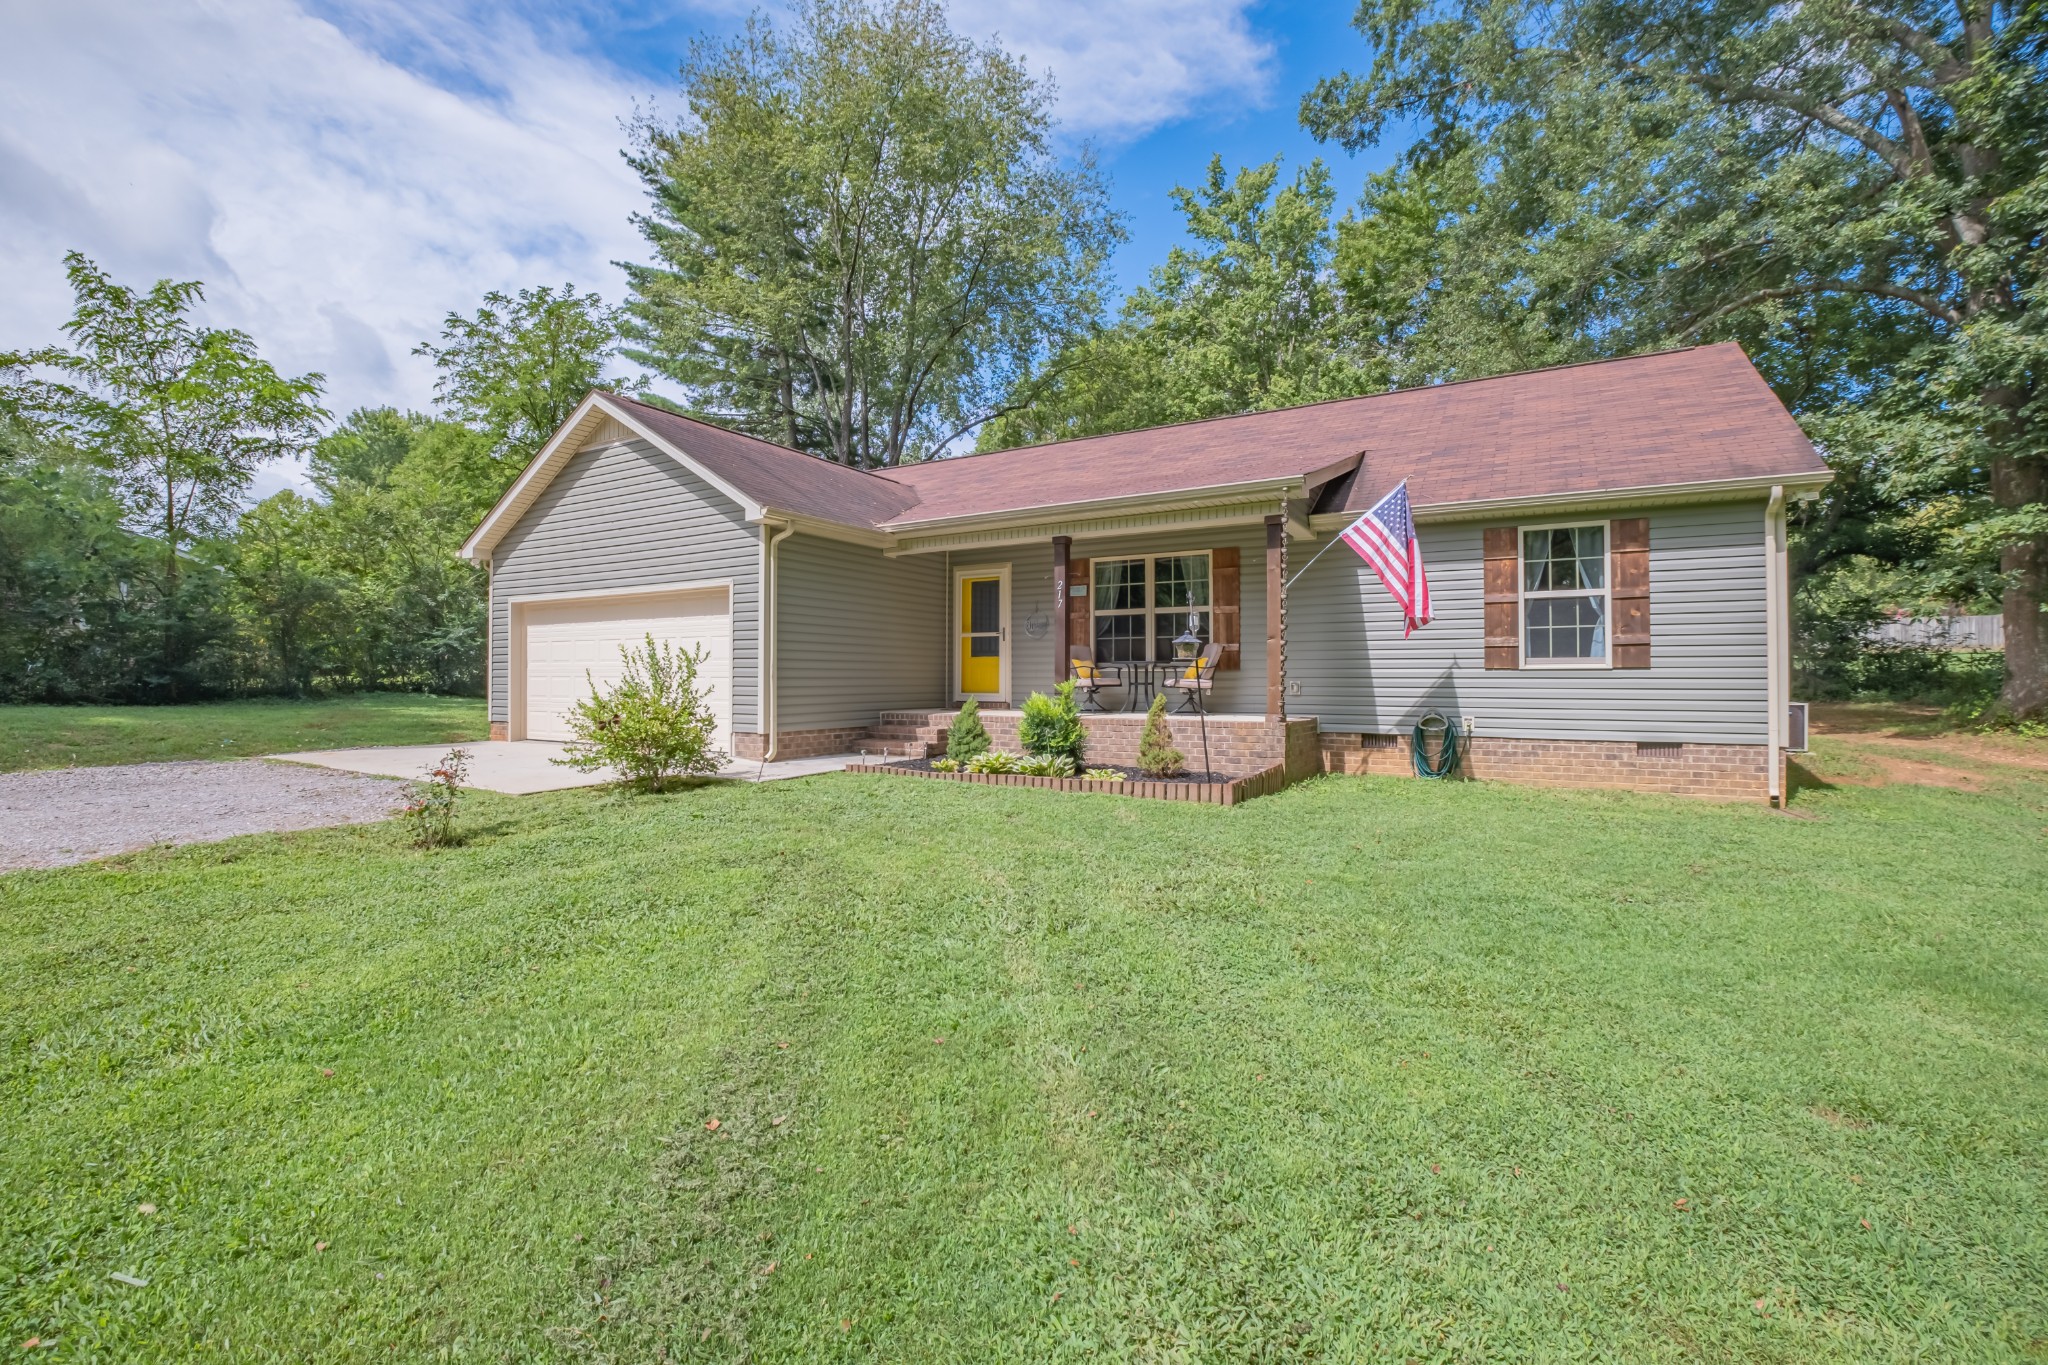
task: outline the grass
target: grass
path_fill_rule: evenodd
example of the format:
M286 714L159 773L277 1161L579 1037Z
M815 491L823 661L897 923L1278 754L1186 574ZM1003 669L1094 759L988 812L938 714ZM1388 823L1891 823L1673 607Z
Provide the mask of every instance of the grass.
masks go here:
M1838 786L1803 792L1798 820L1749 806L1388 779L1322 779L1234 810L846 775L634 799L597 791L475 800L465 847L422 853L390 825L251 838L0 880L0 1329L58 1343L35 1359L680 1361L2033 1360L2048 1336L2048 785L2022 772L1993 791Z
M0 706L0 772L173 760L226 758L352 746L449 743L484 738L488 731L482 699L399 694L362 694L307 701L272 699L161 707L119 706Z

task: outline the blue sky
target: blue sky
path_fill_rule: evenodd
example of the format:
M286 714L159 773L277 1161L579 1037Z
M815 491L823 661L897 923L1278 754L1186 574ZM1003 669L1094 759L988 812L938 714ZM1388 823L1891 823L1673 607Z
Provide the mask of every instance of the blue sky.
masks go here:
M73 0L0 0L0 253L9 287L0 291L0 348L53 342L69 310L60 256L75 247L129 282L172 276L206 282L208 321L246 329L281 367L325 374L329 407L431 404L433 372L412 350L450 310L471 311L484 292L568 280L619 299L624 284L613 262L644 254L629 221L643 191L618 154L635 110L674 115L677 63L693 35L733 33L751 7L743 0ZM1297 125L1298 99L1317 79L1367 59L1344 0L951 0L954 26L980 39L993 37L1057 80L1063 135L1095 145L1131 234L1114 263L1119 286L1138 284L1180 236L1170 188L1199 180L1213 152L1234 168L1284 154L1292 165L1322 153L1347 204L1392 153L1320 148Z

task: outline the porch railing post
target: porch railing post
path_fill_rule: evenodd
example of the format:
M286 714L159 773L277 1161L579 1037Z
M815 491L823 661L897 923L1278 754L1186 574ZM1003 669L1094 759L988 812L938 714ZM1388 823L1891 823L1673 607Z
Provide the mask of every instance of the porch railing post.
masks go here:
M1055 686L1066 679L1069 663L1068 655L1070 635L1070 595L1068 586L1071 537L1057 534L1053 539L1053 588L1055 599L1053 618L1053 665Z

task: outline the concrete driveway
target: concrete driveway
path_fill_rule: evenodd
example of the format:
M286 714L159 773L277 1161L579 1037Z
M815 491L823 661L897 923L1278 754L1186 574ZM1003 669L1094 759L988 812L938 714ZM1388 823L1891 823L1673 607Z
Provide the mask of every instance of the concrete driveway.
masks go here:
M462 745L471 754L469 786L506 794L527 794L601 784L614 779L610 773L591 774L550 762L564 753L564 745L545 741L483 741ZM451 745L423 745L304 752L276 755L277 760L357 773L408 778L418 777L440 760ZM833 756L773 761L764 766L756 762L734 761L720 775L725 778L746 781L772 781L840 770L861 757L854 753Z

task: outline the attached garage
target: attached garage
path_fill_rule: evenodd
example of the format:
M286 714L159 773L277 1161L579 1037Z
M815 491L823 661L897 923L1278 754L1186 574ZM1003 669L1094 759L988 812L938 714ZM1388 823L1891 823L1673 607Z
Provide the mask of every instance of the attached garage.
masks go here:
M730 588L719 587L558 597L511 602L513 738L562 740L570 738L566 717L573 705L588 696L593 682L603 689L619 681L625 669L621 650L640 647L650 634L656 642L706 653L699 676L718 721L718 746L731 752L733 724L733 631Z

